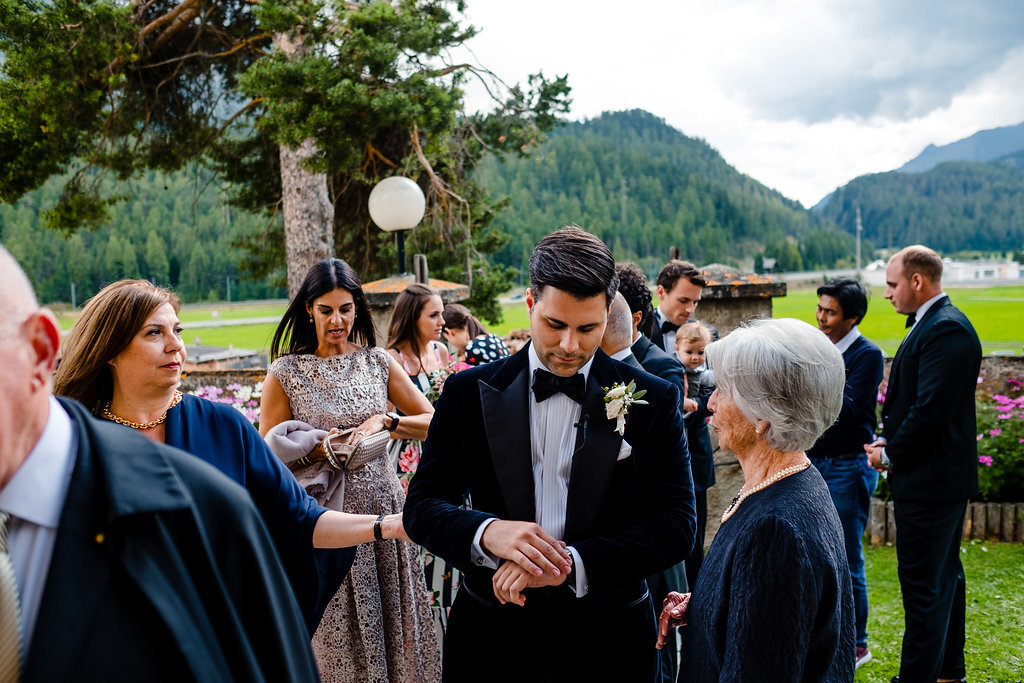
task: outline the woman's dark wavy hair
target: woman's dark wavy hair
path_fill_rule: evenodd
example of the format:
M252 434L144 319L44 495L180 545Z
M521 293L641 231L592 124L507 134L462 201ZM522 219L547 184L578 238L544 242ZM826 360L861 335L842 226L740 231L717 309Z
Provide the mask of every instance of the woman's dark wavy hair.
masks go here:
M482 324L471 312L467 307L461 304L454 303L445 306L443 313L446 328L451 329L466 329L470 339L487 334L487 330Z
M308 307L318 298L339 288L348 291L353 297L356 315L348 340L367 346L376 346L376 335L370 309L357 274L346 262L336 258L322 260L311 267L285 313L274 334L271 345L271 361L283 355L315 352L319 344Z
M396 348L399 344L408 341L416 352L421 353L425 344L419 337L417 322L428 300L438 294L430 288L420 284L411 284L397 296L389 323L387 348Z

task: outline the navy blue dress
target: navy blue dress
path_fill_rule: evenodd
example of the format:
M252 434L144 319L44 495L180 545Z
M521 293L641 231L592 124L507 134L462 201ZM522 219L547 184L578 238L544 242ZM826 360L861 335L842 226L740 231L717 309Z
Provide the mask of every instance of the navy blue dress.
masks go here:
M313 530L320 515L327 511L305 492L290 472L269 449L253 425L233 407L185 394L180 403L169 411L165 425L165 443L190 453L212 465L246 489L250 494L268 529L288 576L311 637L320 621L327 604L336 593L351 565L355 554L355 548L330 550L315 549L312 544Z
M855 630L851 580L839 519L826 486L816 468L810 467L749 496L720 528L707 553L687 610L688 625L681 629L683 645L679 680L694 683L724 681L852 682L854 678Z

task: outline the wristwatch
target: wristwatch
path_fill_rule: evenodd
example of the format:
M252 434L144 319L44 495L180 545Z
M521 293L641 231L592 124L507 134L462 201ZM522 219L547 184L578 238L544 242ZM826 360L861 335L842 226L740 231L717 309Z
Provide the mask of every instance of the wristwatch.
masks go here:
M394 432L397 428L400 422L400 415L396 412L390 411L386 413L384 415L392 420L387 428L387 431Z

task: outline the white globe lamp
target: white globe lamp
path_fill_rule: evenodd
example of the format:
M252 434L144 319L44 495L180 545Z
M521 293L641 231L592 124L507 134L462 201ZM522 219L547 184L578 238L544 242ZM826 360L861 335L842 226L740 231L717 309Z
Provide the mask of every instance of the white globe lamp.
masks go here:
M417 226L425 214L425 196L420 187L410 178L399 176L393 176L384 179L377 184L370 193L368 201L368 209L372 220L381 229L387 232L395 232L398 255L398 274L406 274L404 241L405 231Z

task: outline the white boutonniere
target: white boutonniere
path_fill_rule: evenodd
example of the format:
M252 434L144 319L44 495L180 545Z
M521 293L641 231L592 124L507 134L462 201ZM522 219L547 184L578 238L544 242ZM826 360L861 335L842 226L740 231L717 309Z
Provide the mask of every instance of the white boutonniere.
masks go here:
M606 404L606 412L607 418L616 420L616 426L615 431L623 436L625 427L625 420L633 404L646 405L647 401L641 399L646 394L646 390L636 391L635 381L631 381L625 386L615 383L609 390L606 386L604 400Z

